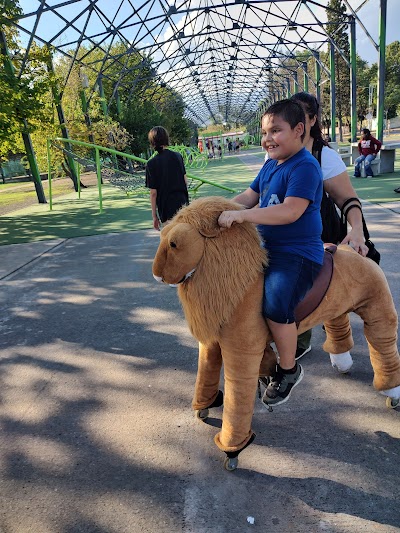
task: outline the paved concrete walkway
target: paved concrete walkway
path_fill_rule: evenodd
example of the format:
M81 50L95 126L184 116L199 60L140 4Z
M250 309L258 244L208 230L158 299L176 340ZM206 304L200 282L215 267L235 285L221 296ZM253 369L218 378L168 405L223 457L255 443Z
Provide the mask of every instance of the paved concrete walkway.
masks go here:
M290 402L269 414L257 401L254 416L255 443L241 455L238 471L229 474L222 469L223 456L211 441L220 424L221 410L217 409L207 425L194 420L190 405L196 372L197 345L187 329L174 289L155 283L150 268L158 242L158 233L150 230L2 247L0 338L0 533L177 533L283 532L387 533L400 532L400 509L398 498L400 471L400 411L386 409L384 400L372 387L372 371L360 322L354 317L354 370L347 376L335 374L322 348L323 333L320 327L314 330L312 351L304 357L305 378ZM372 237L382 255L382 263L398 309L400 305L400 279L399 214L379 206L364 205Z

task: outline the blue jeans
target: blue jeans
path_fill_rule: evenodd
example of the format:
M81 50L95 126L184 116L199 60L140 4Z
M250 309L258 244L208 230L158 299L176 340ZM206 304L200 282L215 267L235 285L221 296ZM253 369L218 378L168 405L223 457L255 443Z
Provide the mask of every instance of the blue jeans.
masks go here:
M365 168L366 176L373 176L372 170L371 163L376 157L376 155L372 154L366 155L368 156L360 155L355 161L355 176L361 177L360 176L360 165L364 160L365 162L364 164Z
M265 272L263 306L263 316L277 323L288 324L294 322L294 310L297 304L303 299L305 295L311 287L322 266L310 260L300 256L282 252L272 254L269 258L269 264Z

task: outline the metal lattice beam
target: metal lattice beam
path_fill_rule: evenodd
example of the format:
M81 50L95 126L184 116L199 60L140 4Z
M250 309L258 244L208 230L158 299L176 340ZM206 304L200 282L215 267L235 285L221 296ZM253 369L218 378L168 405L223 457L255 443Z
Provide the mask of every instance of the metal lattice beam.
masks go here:
M17 76L22 77L33 42L50 45L55 52L69 58L71 63L65 82L77 64L94 71L104 80L110 81L113 88L112 94L107 94L108 104L115 99L119 88L124 88L132 95L137 87L149 90L154 84L167 85L181 95L185 104L187 117L201 125L213 120L231 122L245 117L250 120L257 110L261 101L270 100L277 89L287 85L287 79L295 87L303 88L301 78L304 72L314 87L317 82L310 72L306 73L307 57L317 60L327 78L331 72L318 58L318 52L331 44L340 53L333 37L329 36L326 10L329 0L177 0L174 5L165 0L120 0L114 3L107 0L72 0L49 3L45 0L30 0L28 9L17 19L10 21L24 36L25 53ZM344 0L348 14L371 39L357 13L366 0ZM136 63L129 60L131 53L140 53ZM112 54L118 42L122 51L117 54ZM118 67L118 78L111 73ZM101 59L95 54L101 52Z

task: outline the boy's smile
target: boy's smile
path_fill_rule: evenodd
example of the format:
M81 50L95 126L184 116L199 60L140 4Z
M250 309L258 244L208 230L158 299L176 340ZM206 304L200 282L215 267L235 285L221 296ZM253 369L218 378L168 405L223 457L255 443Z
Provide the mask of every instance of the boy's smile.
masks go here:
M304 124L300 122L292 129L289 123L284 120L280 115L265 115L262 120L262 147L268 152L269 158L277 160L279 165L297 153L302 147L302 135L304 131Z

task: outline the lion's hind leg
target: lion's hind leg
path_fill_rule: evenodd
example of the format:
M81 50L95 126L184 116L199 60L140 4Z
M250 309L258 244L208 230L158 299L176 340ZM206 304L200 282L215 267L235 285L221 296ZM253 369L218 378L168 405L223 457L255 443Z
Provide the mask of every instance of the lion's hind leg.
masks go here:
M330 356L332 366L337 369L340 373L345 373L349 371L353 363L353 362L350 352L354 345L349 317L348 313L345 313L340 316L324 322L324 325L326 333L326 339L324 343L323 348Z
M365 304L355 311L364 320L364 333L368 343L371 362L374 373L373 386L379 391L391 397L399 397L400 385L400 358L397 346L397 331L398 323L397 314L390 293L388 298L384 299L382 295L379 305L375 302L365 302Z

